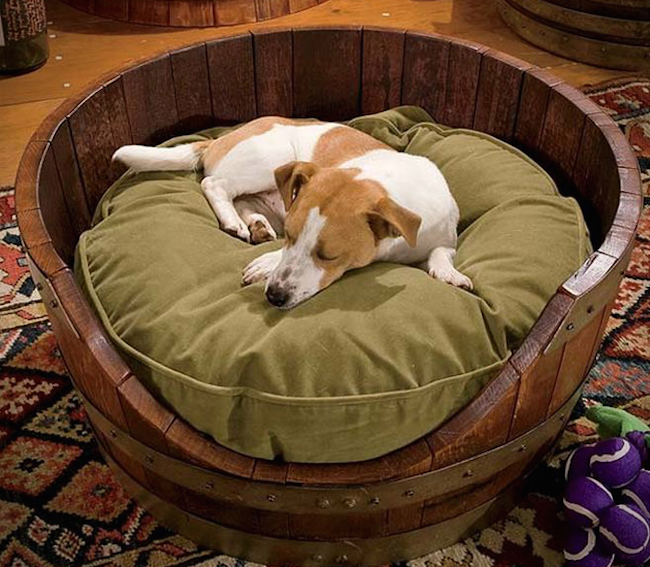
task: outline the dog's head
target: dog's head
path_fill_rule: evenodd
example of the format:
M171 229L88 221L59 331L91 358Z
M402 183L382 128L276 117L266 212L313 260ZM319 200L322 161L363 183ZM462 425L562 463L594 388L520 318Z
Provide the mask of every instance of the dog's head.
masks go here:
M292 162L275 170L275 178L287 212L285 223L285 242L280 263L271 274L266 284L266 295L269 303L286 310L311 297L338 279L348 270L368 265L373 261L381 239L403 237L411 246L415 245L421 218L400 206L387 196L386 192L377 182L355 178L359 173L359 169L322 168L310 162Z

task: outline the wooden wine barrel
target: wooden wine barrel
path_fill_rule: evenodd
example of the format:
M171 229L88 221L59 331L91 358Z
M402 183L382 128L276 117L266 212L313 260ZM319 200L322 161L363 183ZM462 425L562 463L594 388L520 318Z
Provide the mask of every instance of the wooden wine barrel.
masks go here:
M128 490L161 521L202 544L258 562L304 565L372 565L411 558L451 544L493 520L510 507L523 479L551 448L568 419L594 357L631 251L641 208L640 178L636 159L616 125L588 98L541 69L483 46L438 35L372 28L336 27L246 33L176 50L96 81L84 94L68 101L45 120L28 145L19 170L16 195L19 225L32 271L42 295L67 366L87 410L104 455ZM173 135L270 114L338 120L384 110L400 104L422 105L440 123L480 130L506 140L534 157L553 175L562 191L577 198L589 225L595 252L557 291L518 350L471 403L436 430L404 448L370 461L338 464L307 464L254 459L231 451L193 429L148 392L118 354L76 283L71 269L75 245L100 197L123 170L111 162L112 151L127 143L157 143Z
M571 59L603 67L633 70L650 70L650 4L643 0L498 0L499 11L505 22L520 36L543 49Z
M62 0L67 4L83 11L103 17L115 20L140 24L179 27L211 27L226 26L263 21L298 12L328 1L326 0Z

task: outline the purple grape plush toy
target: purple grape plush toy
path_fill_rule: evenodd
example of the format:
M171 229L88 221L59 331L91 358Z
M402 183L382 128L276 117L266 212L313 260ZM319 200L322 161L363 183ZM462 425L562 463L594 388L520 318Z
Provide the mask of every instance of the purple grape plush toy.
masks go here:
M567 459L564 470L565 474L565 481L569 481L576 477L585 476L590 476L591 471L590 466L590 460L596 446L596 443L590 443L579 447L572 452Z
M576 567L609 567L613 564L614 558L614 554L608 551L601 546L597 540L596 534L593 529L573 528L568 532L565 540L564 555L567 566Z
M626 438L639 452L642 464L643 465L647 463L649 454L648 453L648 447L646 441L646 436L647 432L641 431L631 431L627 433Z
M593 478L585 476L574 478L567 486L563 502L567 517L574 525L585 527L595 527L600 523L599 516L605 509L610 507L615 503L612 495L608 489L600 482Z
M611 490L621 488L632 482L636 477L641 469L641 460L638 450L626 439L615 437L598 442L590 459L591 473Z
M637 477L621 491L622 501L626 504L633 504L640 509L646 518L650 518L650 471L642 469Z
M648 520L637 506L633 505L620 504L611 507L604 511L601 517L600 536L604 546L615 554L617 559L629 565L641 565L650 558L650 526Z

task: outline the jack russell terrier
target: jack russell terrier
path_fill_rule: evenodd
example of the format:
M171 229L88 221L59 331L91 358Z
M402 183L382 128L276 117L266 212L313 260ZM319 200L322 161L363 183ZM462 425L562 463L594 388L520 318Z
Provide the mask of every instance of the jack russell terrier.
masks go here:
M457 205L440 170L428 158L401 153L360 131L335 123L300 121L276 117L264 117L253 121L215 140L164 148L129 145L116 150L113 158L138 171L203 169L205 175L201 187L223 230L245 241L256 243L285 235L284 248L257 257L243 271L243 285L266 280L265 294L270 304L288 310L314 295L338 279L348 270L365 266L378 260L420 266L433 277L471 291L472 281L454 268L459 214Z

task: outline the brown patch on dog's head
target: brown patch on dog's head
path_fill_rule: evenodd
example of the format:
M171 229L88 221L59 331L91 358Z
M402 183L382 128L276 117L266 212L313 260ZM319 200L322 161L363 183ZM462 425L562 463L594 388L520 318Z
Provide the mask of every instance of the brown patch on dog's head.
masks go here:
M381 185L373 181L356 179L359 169L322 168L310 163L294 162L276 170L276 179L288 212L285 221L285 248L282 261L270 279L268 284L295 293L295 304L288 300L288 306L296 304L329 285L342 276L345 271L367 265L373 261L380 241L385 238L403 237L411 246L415 245L421 218L391 200ZM300 291L300 281L303 264L320 274L318 285L308 293ZM319 228L316 236L309 240L308 249L303 249L305 242L301 236L311 231L309 225L314 222L314 211L318 211Z

